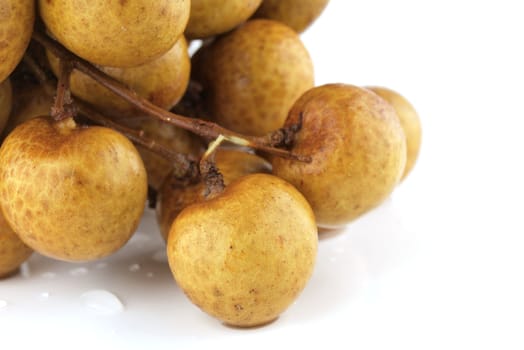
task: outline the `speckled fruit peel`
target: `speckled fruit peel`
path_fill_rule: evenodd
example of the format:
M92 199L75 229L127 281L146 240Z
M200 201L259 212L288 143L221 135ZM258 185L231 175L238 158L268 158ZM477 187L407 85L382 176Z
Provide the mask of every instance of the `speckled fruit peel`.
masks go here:
M192 205L182 211L173 224L169 236L167 250L170 267L178 284L193 303L209 314L229 325L244 327L263 325L275 319L297 298L312 274L318 245L318 235L313 214L308 203L294 187L279 178L265 174L256 174L243 177L227 186L225 191L209 200Z
M373 92L356 86L341 84L328 84L309 90L293 106L285 125L295 125L302 119L302 126L290 150L298 154L309 155L313 158L311 163L299 162L276 157L272 159L273 173L291 183L305 196L315 212L317 223L322 227L341 227L377 206L387 198L396 186L404 170L406 159L406 142L404 133L398 117L392 106Z
M0 148L0 205L7 221L12 228L26 244L43 255L67 261L85 261L97 259L111 254L124 245L136 229L144 209L147 191L146 173L138 152L127 138L111 129L100 127L77 127L71 118L56 123L49 117L37 117L22 124L10 133Z

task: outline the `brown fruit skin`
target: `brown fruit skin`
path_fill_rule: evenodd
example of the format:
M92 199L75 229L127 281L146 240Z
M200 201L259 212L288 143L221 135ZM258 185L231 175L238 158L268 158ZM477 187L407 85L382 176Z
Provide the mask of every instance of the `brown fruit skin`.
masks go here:
M396 91L383 87L367 87L369 89L377 94L391 104L395 110L398 116L406 137L407 145L407 157L406 166L402 176L401 181L404 180L414 167L419 155L421 145L422 133L421 121L415 109L410 102Z
M56 125L50 117L37 117L22 124L9 134L0 149L0 205L9 224L25 243L39 253L57 259L69 261L89 261L109 255L124 245L136 229L144 209L147 191L147 182L144 166L136 150L129 140L111 129L100 127L77 127L70 118Z
M262 0L191 0L191 8L189 20L185 32L188 37L194 39L205 39L229 31L245 21L256 11Z
M137 130L142 130L145 137L156 142L166 147L172 151L191 156L196 160L204 151L204 144L197 136L185 130L150 117L127 120L126 124ZM137 148L144 163L148 178L148 183L155 189L159 189L167 175L173 170L173 164L161 156L138 144Z
M316 257L318 238L314 216L308 203L296 189L286 182L271 175L256 174L246 176L230 184L225 191L212 199L192 205L183 210L174 222L170 232L167 247L169 265L178 284L193 303L209 314L230 325L244 327L263 325L275 319L297 298L312 274Z
M273 173L295 185L307 199L315 213L317 224L321 227L341 227L377 206L386 199L396 186L405 167L406 155L406 143L405 136L397 116L391 105L371 91L354 86L341 84L329 84L312 89L304 94L291 109L286 125L298 124L299 116L303 116L302 128L298 133L291 149L294 153L312 156L312 163L293 161L277 157L272 158Z
M6 221L0 210L0 279L9 276L18 269L20 265L30 257L33 251L26 245L25 245L10 227Z
M290 108L299 96L314 85L313 65L307 50L296 33L288 27L276 21L264 20L251 20L206 47L193 61L196 66L194 76L203 84L206 107L216 122L232 130L245 134L261 136L282 127Z
M11 80L7 79L0 83L0 133L3 131L7 123L12 109L13 101L12 86L10 81Z
M6 135L10 132L17 126L28 120L38 116L49 114L53 101L53 97L49 96L45 91L45 89L41 84L28 83L26 82L14 87L13 92L13 108L3 134Z
M125 84L139 95L147 99L154 104L165 109L170 109L181 99L189 83L190 69L190 60L187 49L187 41L182 36L169 51L160 57L150 62L136 67L124 68L98 67L103 71L114 78ZM104 114L120 118L126 118L143 114L131 104L98 83L83 73L75 70L71 76L71 91L81 99L99 108ZM48 51L49 63L56 76L59 71L59 59Z
M32 33L35 20L35 4L34 0L2 0L0 7L0 82L4 81L13 71L21 60L29 44Z
M158 197L156 209L156 214L162 236L167 241L170 228L173 222L180 212L186 207L195 203L205 201L204 195L206 188L205 184L201 182L189 185L181 184L174 178L168 178L163 184L158 193ZM215 155L215 161L216 165L223 177L225 186L238 179L249 174L258 173L271 173L271 166L269 162L259 156L239 150L222 148L217 151Z
M124 0L116 1L92 0L87 2L83 0L39 0L39 6L40 14L47 28L58 41L75 54L95 64L112 67L132 67L144 64L159 57L168 51L174 45L185 29L189 16L190 0Z
M263 0L261 5L257 10L254 16L256 18L265 18L279 21L294 29L296 32L301 33L311 25L321 14L328 4L329 0Z

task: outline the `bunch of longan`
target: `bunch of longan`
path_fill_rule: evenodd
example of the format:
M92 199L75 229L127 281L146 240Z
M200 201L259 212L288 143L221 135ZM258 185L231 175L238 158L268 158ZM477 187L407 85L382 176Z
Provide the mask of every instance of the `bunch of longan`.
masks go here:
M165 240L169 263L175 279L190 300L206 312L228 324L245 327L264 324L277 318L300 294L313 272L318 244L318 228L342 227L381 204L414 167L420 145L420 120L408 100L390 89L342 84L314 85L313 63L299 36L323 11L329 0L103 0L4 0L0 6L0 126L4 131L0 154L0 276L10 275L35 251L49 257L70 262L89 261L108 256L123 246L135 231L148 201L155 206L160 230ZM188 43L199 49L191 56Z

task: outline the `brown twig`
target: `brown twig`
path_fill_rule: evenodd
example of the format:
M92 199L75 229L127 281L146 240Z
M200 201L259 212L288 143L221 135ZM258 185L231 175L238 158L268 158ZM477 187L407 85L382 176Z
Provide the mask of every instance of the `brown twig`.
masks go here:
M133 142L143 146L155 153L163 157L172 163L175 170L173 174L176 178L183 179L187 179L196 178L199 174L197 162L188 156L171 150L153 140L144 136L143 132L135 130L117 123L106 117L82 100L77 98L74 102L80 114L96 123L113 129L122 133ZM34 74L49 96L53 96L55 93L53 86L57 85L55 78L49 78L45 72L31 56L26 54L24 57L24 61Z
M228 136L228 141L233 142L238 141L241 145L250 147L273 155L304 162L310 162L312 157L295 154L287 150L274 147L271 144L271 137L258 137L246 136L232 131L222 127L214 123L202 120L185 117L165 110L153 104L146 99L140 96L123 84L103 72L90 63L75 55L40 31L36 30L33 33L33 39L49 50L56 56L62 59L70 61L76 69L87 75L122 98L127 101L146 114L189 131L206 138L214 139L221 135Z
M74 111L71 107L72 101L70 91L70 78L74 67L70 60L64 59L59 59L59 72L56 93L54 104L51 109L51 116L57 121L63 120L74 116Z

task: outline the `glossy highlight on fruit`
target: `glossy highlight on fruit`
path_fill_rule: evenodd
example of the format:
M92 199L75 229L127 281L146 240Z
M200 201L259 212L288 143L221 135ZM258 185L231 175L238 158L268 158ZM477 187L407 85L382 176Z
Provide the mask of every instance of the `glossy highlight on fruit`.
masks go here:
M392 106L373 92L356 86L341 84L328 84L308 90L293 106L285 125L296 125L302 116L302 126L297 135L291 150L297 154L310 155L313 162L305 163L276 157L272 159L273 173L294 185L306 198L313 208L318 225L322 227L338 227L343 226L377 206L386 199L396 186L404 170L406 159L406 140L401 124Z
M318 235L313 214L308 203L294 187L279 178L264 174L255 174L243 177L227 186L224 192L206 201L195 204L183 210L172 225L167 246L169 265L178 284L191 301L207 313L230 325L247 327L265 324L277 318L300 294L312 274L317 252Z
M135 231L144 209L147 191L147 182L144 166L136 150L127 138L111 129L100 127L78 127L70 118L56 123L49 117L37 117L22 124L9 134L0 148L0 204L7 221L12 228L26 244L43 255L67 261L87 261L107 256L123 246Z

